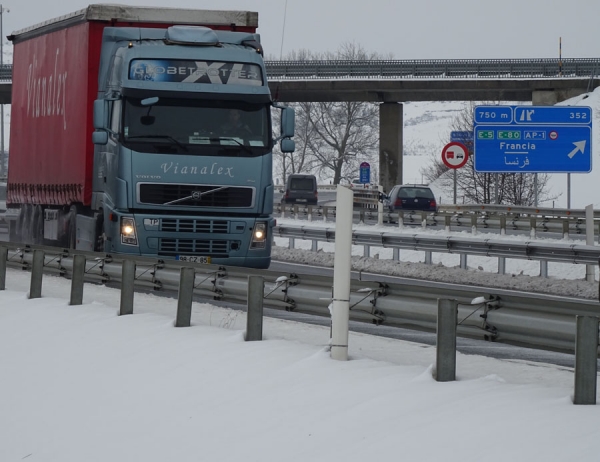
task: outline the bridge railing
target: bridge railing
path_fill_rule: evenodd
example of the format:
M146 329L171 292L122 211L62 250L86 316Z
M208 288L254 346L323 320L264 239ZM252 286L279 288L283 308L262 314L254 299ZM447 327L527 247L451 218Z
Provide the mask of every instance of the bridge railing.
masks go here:
M4 65L0 65L0 81L6 82L7 81L12 81L12 64L2 64Z
M319 79L353 79L358 78L377 79L426 78L538 78L575 77L590 78L600 73L600 58L586 58L558 59L551 58L547 59L509 59L487 60L318 60L296 61L266 61L268 80ZM12 80L12 64L2 64L0 68L0 81L6 82Z
M376 79L421 78L509 78L592 77L600 72L600 58L565 59L473 60L325 60L289 61L266 61L267 72L269 80L302 79L326 79L371 78Z

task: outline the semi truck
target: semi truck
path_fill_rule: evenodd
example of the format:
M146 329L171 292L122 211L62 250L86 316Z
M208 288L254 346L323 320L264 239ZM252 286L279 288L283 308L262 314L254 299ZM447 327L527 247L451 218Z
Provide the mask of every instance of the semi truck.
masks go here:
M269 267L273 226L272 149L278 143L282 152L294 151L294 111L272 101L264 63L256 12L206 10L97 4L13 33L8 38L14 43L10 150L7 185L7 214L11 242L57 246L73 249L173 259L192 262L265 268ZM272 125L272 110L281 111L276 137Z

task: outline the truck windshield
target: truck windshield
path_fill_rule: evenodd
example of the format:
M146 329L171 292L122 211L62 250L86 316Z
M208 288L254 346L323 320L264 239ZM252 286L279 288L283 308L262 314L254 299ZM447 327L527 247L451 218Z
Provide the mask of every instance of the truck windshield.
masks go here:
M167 153L199 155L257 156L270 152L271 146L270 110L267 104L253 104L236 101L222 101L170 98L150 98L146 99L129 97L124 100L122 135L123 144L134 150L153 153Z

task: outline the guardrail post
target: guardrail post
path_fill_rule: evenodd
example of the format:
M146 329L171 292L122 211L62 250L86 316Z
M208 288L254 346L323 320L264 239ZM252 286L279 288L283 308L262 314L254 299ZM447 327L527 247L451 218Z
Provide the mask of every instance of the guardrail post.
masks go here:
M84 255L74 255L73 259L72 280L69 305L81 305L83 302L84 278L86 263L86 259Z
M456 300L442 299L438 299L437 328L436 362L435 375L435 380L441 382L454 381L456 377L456 331L458 311L458 304Z
M594 233L594 214L593 205L589 205L585 207L586 225L586 245L594 246L595 242ZM595 282L595 265L586 264L586 281L591 282Z
M569 238L569 220L563 220L562 224L563 232L563 238L564 240L568 240Z
M395 261L399 261L400 259L400 249L398 248L393 248L393 260Z
M536 238L537 230L537 222L536 218L530 218L530 236L533 240L534 239Z
M42 283L43 269L45 257L44 251L40 250L34 250L33 254L32 269L30 287L30 292L29 299L41 298Z
M362 246L364 247L363 251L363 255L365 258L369 258L370 256L370 247L371 246L367 245Z
M313 252L317 252L318 250L318 240L312 240L312 244L311 251Z
M540 277L544 278L548 278L548 261L544 260L540 260Z
M195 279L195 270L191 267L182 267L180 271L180 277L178 295L177 311L176 318L175 327L189 327L191 324L191 319L193 295Z
M312 207L310 204L308 207L308 211L307 220L308 222L312 222Z
M467 269L467 254L460 254L460 268L463 269Z
M599 318L590 316L576 316L576 323L575 367L574 404L596 404L597 380L597 366Z
M291 237L289 239L289 249L294 249L295 247L295 238Z
M425 259L424 259L425 264L430 265L432 264L432 251L425 251Z
M445 224L445 230L446 232L450 232L451 230L451 218L453 218L449 215L446 215L444 218Z
M122 264L121 291L120 308L119 315L126 315L133 314L134 287L136 268L135 262L131 260L124 260Z
M7 262L7 258L8 248L4 246L0 246L0 290L5 290L6 286L6 276Z
M426 212L422 212L421 215L421 226L423 230L425 230L427 226L427 214Z
M398 226L401 230L404 226L404 211L403 213L402 211L398 213Z
M245 339L247 341L262 341L263 323L263 309L264 287L264 278L261 276L248 276L247 303L247 325Z
M500 235L506 235L506 216L504 215L502 215L499 217L500 221ZM503 272L502 274L504 274Z
M323 221L325 222L327 221L327 217L329 210L329 208L325 206L323 206Z
M477 234L477 222L478 218L477 214L473 214L472 216L471 214L471 222L472 234Z
M498 257L498 274L504 275L506 272L506 258L504 257Z

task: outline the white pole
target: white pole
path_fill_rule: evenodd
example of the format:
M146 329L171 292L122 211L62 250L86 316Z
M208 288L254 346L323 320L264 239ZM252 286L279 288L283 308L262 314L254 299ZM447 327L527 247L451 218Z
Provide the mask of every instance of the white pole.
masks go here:
M383 225L383 211L384 213L383 206L383 201L384 200L380 199L383 193L383 187L379 184L377 188L379 194L378 195L378 225Z
M331 359L346 361L348 357L349 315L350 283L352 239L353 195L353 191L343 186L337 185L336 211L335 252L333 287Z

